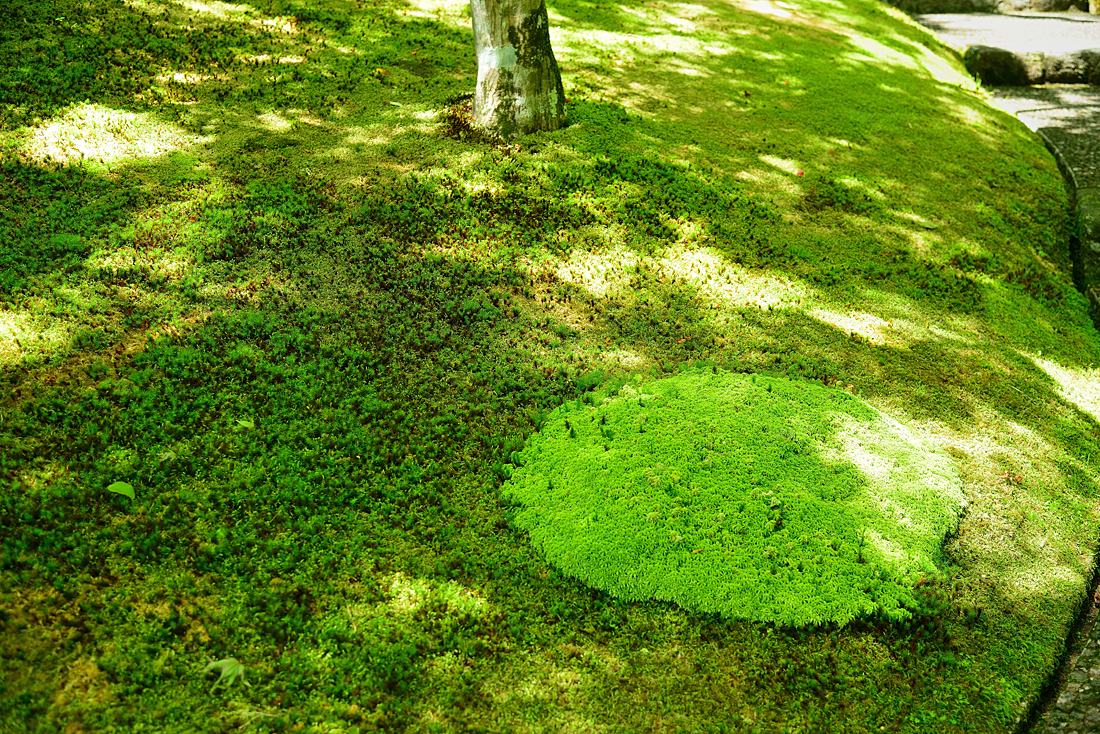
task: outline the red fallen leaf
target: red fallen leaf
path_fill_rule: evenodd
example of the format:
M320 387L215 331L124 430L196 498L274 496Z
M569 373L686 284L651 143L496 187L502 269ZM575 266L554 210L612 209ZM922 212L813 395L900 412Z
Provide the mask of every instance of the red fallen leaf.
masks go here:
M800 177L803 176L804 176L804 171L800 170L796 171L795 175Z

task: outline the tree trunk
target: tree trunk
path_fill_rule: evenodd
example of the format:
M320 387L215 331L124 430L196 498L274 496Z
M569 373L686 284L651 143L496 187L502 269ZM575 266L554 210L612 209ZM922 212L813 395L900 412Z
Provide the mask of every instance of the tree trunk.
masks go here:
M555 130L565 125L565 98L559 70L550 44L548 18L544 0L471 0L471 10L478 65L478 80L472 107L473 124L493 137L508 138L541 130Z

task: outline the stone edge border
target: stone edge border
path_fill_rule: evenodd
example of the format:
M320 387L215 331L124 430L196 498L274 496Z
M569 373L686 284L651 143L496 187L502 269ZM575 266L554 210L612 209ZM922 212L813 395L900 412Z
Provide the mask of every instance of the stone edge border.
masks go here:
M1100 49L1086 49L1063 54L1021 53L993 46L979 44L968 46L963 54L963 61L968 71L987 86L1025 86L1049 83L1100 85Z
M1079 256L1086 285L1085 294L1089 301L1095 319L1100 313L1100 261L1100 188L1076 189L1076 210L1079 244Z
M1082 279L1083 292L1090 304L1090 314L1094 320L1100 322L1100 188L1096 187L1079 188L1077 178L1073 169L1055 142L1040 128L1036 132L1053 155L1064 177L1070 186L1073 195L1078 245L1077 259Z

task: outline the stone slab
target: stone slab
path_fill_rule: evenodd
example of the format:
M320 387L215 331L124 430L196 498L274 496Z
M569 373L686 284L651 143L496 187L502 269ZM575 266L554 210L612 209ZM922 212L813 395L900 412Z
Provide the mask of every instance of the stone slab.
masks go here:
M977 45L1001 48L1019 54L1036 54L1061 55L1100 48L1100 16L1086 13L1029 13L1007 14L985 13L929 14L915 15L914 19L935 32L945 43L961 52L970 46Z
M889 3L910 14L926 13L933 14L956 13L984 13L1061 12L1069 11L1089 12L1089 0L888 0Z
M1045 13L955 13L914 15L916 20L935 32L939 38L962 54L968 71L987 85L1028 85L1052 83L1100 85L1100 16L1077 12Z
M1012 113L1031 129L1040 135L1059 161L1064 173L1078 191L1089 189L1100 189L1100 88L1072 85L1046 85L1020 88L1005 87L989 90L991 104Z

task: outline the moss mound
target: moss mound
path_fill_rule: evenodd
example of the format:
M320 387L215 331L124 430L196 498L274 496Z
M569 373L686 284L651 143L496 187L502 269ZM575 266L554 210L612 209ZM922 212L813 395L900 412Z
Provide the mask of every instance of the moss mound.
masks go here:
M520 506L516 520L553 564L590 585L629 600L658 599L725 616L795 625L849 621L858 616L881 613L894 618L907 617L913 577L935 570L943 538L956 527L964 501L961 482L949 458L921 443L899 424L850 394L807 383L752 375L696 370L665 379L629 385L556 409L522 452L503 492Z

